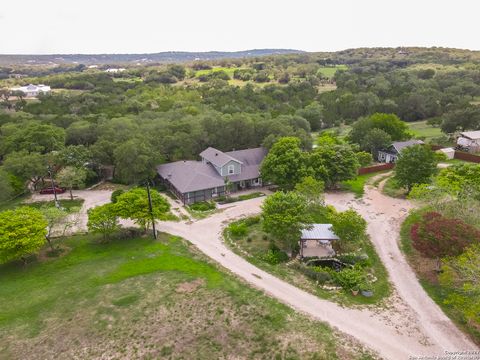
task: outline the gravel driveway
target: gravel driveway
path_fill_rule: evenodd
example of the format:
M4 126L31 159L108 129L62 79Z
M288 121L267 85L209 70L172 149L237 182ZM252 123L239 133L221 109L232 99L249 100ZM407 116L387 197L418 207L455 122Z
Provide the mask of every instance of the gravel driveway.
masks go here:
M360 309L344 308L334 303L319 298L287 283L254 266L227 248L223 242L222 231L228 223L244 216L258 214L264 198L257 198L237 203L205 219L192 222L162 222L158 224L158 230L180 236L190 241L208 256L252 285L284 303L319 320L324 321L343 332L354 337L387 359L407 359L412 355L442 355L446 351L454 351L478 349L443 313L424 291L398 247L399 225L413 206L407 201L384 196L376 188L368 188L363 199L356 200L350 193L326 193L326 202L341 210L352 207L368 220L368 231L378 253L385 265L395 289L386 308L367 307ZM85 199L81 212L80 230L84 230L86 225L86 212L88 208L109 202L111 191L101 190L75 191L74 195ZM49 196L40 196L44 201ZM69 196L63 193L62 198Z
M357 309L349 309L319 298L295 287L254 266L227 248L223 242L222 231L226 224L241 217L259 213L263 197L238 203L211 217L191 223L159 223L159 230L183 237L191 242L207 255L254 286L290 306L317 319L324 321L343 332L356 338L388 359L407 359L412 355L442 355L446 351L477 349L475 345L467 339L445 315L423 290L399 249L398 244L399 224L412 206L408 201L385 197L376 189L372 188L367 190L363 200L355 200L351 194L343 193L326 194L326 201L341 210L353 207L368 220L368 231L375 246L390 275L390 279L396 288L386 309L371 308Z

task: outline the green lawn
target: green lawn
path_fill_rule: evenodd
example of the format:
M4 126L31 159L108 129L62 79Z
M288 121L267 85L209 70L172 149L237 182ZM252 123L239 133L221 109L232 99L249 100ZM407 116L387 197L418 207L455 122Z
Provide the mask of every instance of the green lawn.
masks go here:
M444 135L439 127L434 127L430 125L428 125L426 121L419 121L417 122L411 122L407 123L408 126L411 132L416 136L421 137L425 137L425 140L430 140L430 139Z
M384 171L367 174L359 175L354 179L342 182L340 185L342 190L349 191L354 193L356 198L361 198L364 194L365 187L368 182L375 176L385 174L391 170L386 170L388 171Z
M314 280L310 279L297 269L284 263L273 265L266 262L261 258L269 248L271 237L262 230L261 222L249 226L246 235L234 236L227 229L224 234L226 242L235 252L256 266L280 278L321 298L328 299L346 306L368 304L378 304L388 297L391 291L387 272L370 241L366 240L363 250L369 257L371 264L371 269L378 280L373 283L374 296L369 298L361 296L353 296L349 291L337 290L327 290L316 284Z
M31 194L25 194L6 202L0 204L0 211L2 211L16 208L20 206L29 206L37 208L44 206L55 206L54 201L47 201L29 202L25 202L30 198ZM64 208L69 211L71 209L75 207L81 207L84 201L83 199L75 199L73 200L63 199L59 200L60 206Z
M239 69L241 68L233 67L212 67L214 68L210 69L199 70L195 72L195 77L200 77L198 76L209 74L213 72L224 71L232 78L233 78L233 74L235 70Z
M326 66L320 67L317 73L318 73L328 78L333 78L337 70L345 70L349 68L345 65L337 65L335 66L330 67Z
M181 239L163 233L157 242L149 238L118 239L106 244L98 243L95 238L80 236L60 240L60 245L68 250L61 258L43 258L24 267L16 263L0 266L0 358L10 359L55 358L97 358L148 359L175 358L194 359L232 358L325 359L350 358L370 358L357 347L345 343L324 324L313 321L251 288L213 265Z

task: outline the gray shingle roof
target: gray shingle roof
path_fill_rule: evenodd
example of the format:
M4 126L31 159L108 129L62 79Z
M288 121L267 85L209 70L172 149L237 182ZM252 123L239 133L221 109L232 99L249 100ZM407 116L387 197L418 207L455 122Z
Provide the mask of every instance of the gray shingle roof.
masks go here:
M179 191L183 193L208 189L223 186L225 180L215 169L211 164L203 163L199 161L177 161L177 162L162 164L157 167L158 174L164 179L168 179L173 186ZM257 178L260 176L259 171L259 167L267 152L265 148L257 148L234 151L224 153L213 148L209 148L202 152L201 156L213 164L220 167L233 159L241 164L241 173L236 175L229 176L230 181L235 182ZM208 159L212 156L215 162Z
M424 144L425 143L421 140L407 140L409 141L397 142L392 143L392 147L398 152L396 153L400 153L403 149L413 145L422 144Z
M302 230L301 239L304 240L338 240L339 238L331 229L333 224L313 224L311 229L306 229Z
M222 167L223 166L232 160L241 163L239 160L223 152L212 147L210 147L200 153L200 156L209 162L218 167Z
M249 149L226 152L225 154L237 160L243 164L247 166L252 165L259 165L263 160L267 153L266 149L262 147L254 148Z
M202 190L222 186L224 185L224 180L211 165L203 163L199 161L180 161L176 162L168 163L157 166L157 171L160 176L165 179L168 179L176 189L183 193Z

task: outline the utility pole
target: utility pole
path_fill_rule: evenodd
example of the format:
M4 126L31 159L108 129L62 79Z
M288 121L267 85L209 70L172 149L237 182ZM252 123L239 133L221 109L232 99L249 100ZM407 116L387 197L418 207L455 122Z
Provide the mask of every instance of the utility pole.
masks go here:
M149 210L151 217L152 222L153 234L154 238L157 239L157 234L155 224L155 220L153 215L152 202L151 198L150 189L149 180L147 180L146 183L148 198L149 206Z
M60 208L60 205L57 198L56 188L55 183L53 178L51 166L48 166L48 173L50 177L52 189L53 190L54 198L56 200L54 200L56 208Z

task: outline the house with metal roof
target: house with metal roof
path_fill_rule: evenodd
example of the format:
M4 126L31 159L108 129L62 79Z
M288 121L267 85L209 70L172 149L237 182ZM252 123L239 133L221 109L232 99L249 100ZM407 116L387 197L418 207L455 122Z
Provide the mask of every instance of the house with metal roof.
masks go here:
M414 145L418 145L419 144L423 145L425 143L421 140L407 140L409 141L397 142L393 142L391 146L386 149L378 151L378 161L386 163L395 163L398 158L400 154L404 149Z
M49 86L41 84L38 85L30 84L26 86L16 87L12 88L11 91L20 92L24 94L24 96L29 97L36 97L41 94L46 94L50 92L51 90L50 86Z
M458 138L457 139L457 143L458 147L467 151L476 152L480 151L480 130L476 130L478 131L470 131L462 132L460 133Z
M262 182L259 171L260 165L267 153L266 149L261 147L257 148L226 152L223 152L214 148L210 147L200 153L201 161L180 161L159 165L157 168L157 173L164 184L185 204L190 204L201 201L207 201L213 198L225 195L227 191L234 192L245 189L262 186Z
M333 256L335 252L332 247L332 241L339 240L339 237L332 231L332 224L312 224L307 228L303 229L300 238L300 257L311 257L315 256L320 257Z

